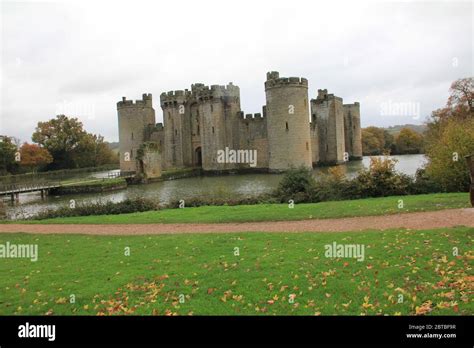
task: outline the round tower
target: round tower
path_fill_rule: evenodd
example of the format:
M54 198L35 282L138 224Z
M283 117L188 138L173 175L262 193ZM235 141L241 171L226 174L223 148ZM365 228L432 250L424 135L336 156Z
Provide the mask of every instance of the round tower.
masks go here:
M123 171L132 171L139 172L140 168L137 159L138 150L143 143L148 140L148 134L147 130L149 126L155 125L155 112L152 106L152 94L143 94L143 99L134 102L123 97L121 101L117 103L119 135L120 169Z
M285 78L280 78L278 72L269 72L265 83L266 101L267 126L269 153L269 171L283 171L293 167L305 166L311 169L312 163L309 118L308 95L308 79L295 77Z

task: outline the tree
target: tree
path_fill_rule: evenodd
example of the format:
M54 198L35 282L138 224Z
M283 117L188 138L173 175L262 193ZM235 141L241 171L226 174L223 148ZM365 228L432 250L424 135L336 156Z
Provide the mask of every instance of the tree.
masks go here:
M362 129L362 139L363 155L381 155L385 153L389 153L393 151L394 145L394 139L392 135L387 131L382 128L372 126Z
M447 105L448 107L452 107L458 111L460 115L471 115L472 117L472 112L474 112L474 78L464 78L456 81L452 84L450 89L451 95L448 100Z
M79 145L81 141L85 137L86 133L83 129L82 123L76 118L69 118L64 115L58 115L57 117L46 122L39 122L32 136L32 140L47 149L53 157L53 161L47 169L52 169L75 168L76 166L72 153Z
M423 152L423 144L424 140L422 135L408 128L403 128L397 136L395 142L396 154L417 154Z
M382 146L378 137L372 132L366 129L362 129L362 144L363 154L366 155L376 155L380 154L380 150Z
M91 134L87 134L82 140L77 148L74 150L76 162L79 167L92 167L99 166L105 164L110 164L115 162L115 157L113 153L105 142L103 136Z
M474 91L474 82L473 78L456 80L451 86L450 91L451 94L445 107L434 111L430 120L427 124L428 128L426 135L425 147L428 160L426 168L426 173L438 184L446 191L467 191L469 186L469 173L464 156L474 153L474 112L472 106Z
M25 142L20 148L20 152L21 158L20 165L31 170L37 170L52 162L53 158L47 149L41 147L35 144L29 144Z
M114 159L113 152L109 149L102 136L88 133L83 129L83 124L76 118L69 118L64 115L58 115L57 117L46 122L39 122L32 136L32 140L47 149L53 157L53 161L48 167L48 169L57 169L80 168L86 167L99 166L104 164L113 163Z
M0 175L14 174L14 173L18 172L19 165L16 154L18 150L16 145L13 142L11 137L4 136L0 138Z
M437 123L452 118L462 120L468 118L472 118L474 114L474 78L464 78L453 82L449 90L450 94L447 103L445 107L434 111L432 115L432 119L430 123Z

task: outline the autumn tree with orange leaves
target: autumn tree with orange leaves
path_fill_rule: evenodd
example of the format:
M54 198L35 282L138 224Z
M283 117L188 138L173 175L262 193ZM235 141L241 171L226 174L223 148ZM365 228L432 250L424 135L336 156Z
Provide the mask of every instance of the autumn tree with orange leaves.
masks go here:
M450 94L446 106L433 112L431 118L427 124L428 128L425 140L425 151L429 161L426 168L426 173L446 191L467 191L469 187L469 173L464 156L474 154L474 77L460 79L452 83L450 90Z
M35 171L42 168L53 161L53 157L51 155L48 150L35 144L29 144L25 142L20 148L20 152L21 158L20 165L32 171Z

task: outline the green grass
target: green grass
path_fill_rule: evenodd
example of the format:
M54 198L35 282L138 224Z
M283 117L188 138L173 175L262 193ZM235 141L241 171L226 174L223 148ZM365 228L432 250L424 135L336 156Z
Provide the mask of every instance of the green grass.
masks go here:
M90 224L173 223L210 223L233 222L280 221L333 218L394 214L406 212L415 212L468 207L470 206L468 193L447 193L443 194L435 194L404 196L397 196L356 200L326 202L306 204L296 204L294 208L290 209L287 204L269 204L230 206L208 206L179 209L167 209L159 211L153 211L116 215L90 216L59 218L36 221L26 221L26 223ZM399 208L399 200L403 200L403 208Z
M126 236L0 234L0 243L38 244L39 254L38 261L8 258L0 260L0 315L50 314L63 315L131 314L228 315L332 315L381 315L413 315L418 311L438 315L474 315L473 299L468 297L473 285L473 228L459 227L426 231L399 230L338 233L256 233ZM365 246L365 260L360 262L350 258L333 259L325 257L325 245L334 243L361 244ZM123 255L126 247L130 248L130 256ZM75 303L70 303L70 295L75 295ZM453 248L458 248L458 256L453 255ZM180 294L185 302L180 304ZM239 255L234 254L238 247ZM293 304L289 299L294 296Z

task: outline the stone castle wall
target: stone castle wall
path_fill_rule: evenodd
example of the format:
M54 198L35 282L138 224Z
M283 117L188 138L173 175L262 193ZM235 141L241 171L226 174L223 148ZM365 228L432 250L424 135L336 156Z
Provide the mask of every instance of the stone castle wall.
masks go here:
M311 100L311 112L314 125L317 129L317 133L313 132L314 141L319 144L319 159L318 163L325 164L339 164L344 162L345 143L344 134L344 113L343 109L342 98L337 97L332 94L328 94L326 90L318 90L318 94L317 98Z
M239 132L241 141L238 148L246 150L257 150L257 163L255 168L261 169L268 168L269 164L269 155L267 129L267 120L265 108L263 108L263 113L249 114L244 116L243 112L240 113L240 119ZM248 165L242 165L241 168L248 168Z
M325 90L318 90L318 98L308 101L308 80L299 77L280 78L278 72L269 72L265 83L266 103L261 113L244 115L240 107L240 88L230 83L226 86L216 85L207 86L200 83L193 84L190 89L166 92L160 95L160 102L163 113L163 123L156 124L151 94L143 94L143 100L132 101L124 99L117 104L121 161L121 170L143 172L145 176L154 177L161 175L161 171L176 168L201 167L206 171L218 171L237 170L249 168L249 163L218 163L217 156L219 151L227 148L233 150L257 150L257 160L255 169L267 169L271 171L282 171L302 165L309 168L319 164L343 163L345 151L349 154L351 159L359 159L362 155L359 103L343 105L342 98L336 97ZM141 160L137 159L137 152L142 144L149 142L159 145L144 154ZM124 156L126 152L130 154L130 161L125 161Z
M318 165L320 161L320 153L319 134L319 130L315 115L316 114L312 114L311 116L310 131L312 159L312 163L313 167Z
M312 167L312 162L310 138L308 101L308 83L306 79L296 77L284 78L280 78L278 72L272 72L267 74L267 81L265 82L266 100L267 128L269 152L269 170L274 171L281 171L286 170L291 167L297 167L301 166Z
M164 114L165 140L165 168L177 168L193 166L202 166L204 170L225 170L235 168L234 164L217 164L217 151L228 147L232 148L239 145L239 137L238 114L240 110L240 88L231 84L225 86L213 85L209 87L202 84L193 84L191 90L177 91L162 94L160 98Z
M122 171L138 171L139 167L137 161L137 155L140 147L147 139L147 130L150 125L155 125L155 112L152 106L152 94L143 94L143 99L134 102L123 97L121 101L117 103L119 131L119 137L120 167Z
M343 104L344 112L344 126L345 146L345 150L349 155L351 159L362 159L362 143L361 134L360 111L360 105L357 101L353 104Z

